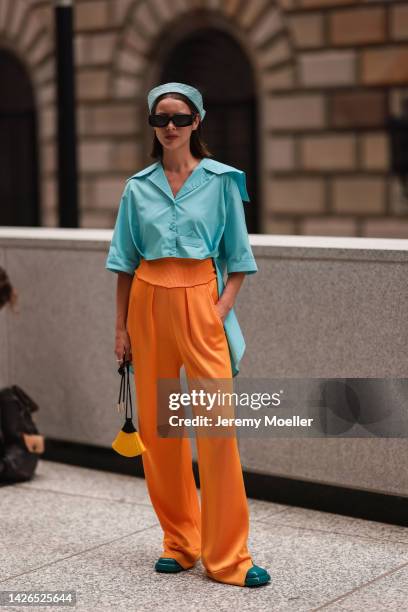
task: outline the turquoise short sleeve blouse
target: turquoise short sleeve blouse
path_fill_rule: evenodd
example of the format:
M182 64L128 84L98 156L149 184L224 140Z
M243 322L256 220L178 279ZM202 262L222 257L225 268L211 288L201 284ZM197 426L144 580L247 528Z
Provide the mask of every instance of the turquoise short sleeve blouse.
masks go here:
M224 273L241 272L253 275L258 269L249 241L242 201L249 201L244 171L209 158L203 158L190 175L174 197L161 162L157 161L127 179L120 201L119 208L105 267L112 272L123 272L133 275L142 258L149 260L167 257L174 257L202 259L212 257L217 271L218 292L220 296L224 288ZM245 350L245 343L233 307L224 320L224 327L229 345L233 377L239 372L239 363Z

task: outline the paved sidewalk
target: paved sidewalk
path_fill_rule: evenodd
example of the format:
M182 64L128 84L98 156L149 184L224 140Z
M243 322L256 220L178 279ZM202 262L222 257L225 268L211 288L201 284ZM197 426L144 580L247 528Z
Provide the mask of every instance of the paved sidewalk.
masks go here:
M40 460L34 481L0 488L0 590L75 590L77 594L77 610L104 612L147 612L151 610L204 611L266 611L343 610L398 611L407 609L408 577L408 532L406 528L250 499L251 525L249 547L255 563L268 569L272 577L270 585L252 589L217 583L207 578L200 562L191 570L173 575L159 574L152 568L161 551L162 530L151 507L143 479ZM72 607L21 607L1 607L1 610L72 610Z

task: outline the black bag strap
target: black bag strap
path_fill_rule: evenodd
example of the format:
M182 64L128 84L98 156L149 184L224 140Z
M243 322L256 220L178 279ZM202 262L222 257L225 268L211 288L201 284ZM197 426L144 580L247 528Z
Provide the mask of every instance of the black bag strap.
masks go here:
M126 408L126 418L128 418L132 419L133 417L132 397L130 383L130 370L129 372L130 365L130 361L126 361L127 382L126 387L127 387ZM128 407L128 401L129 399L130 414L129 418L128 416L127 409Z
M124 367L121 365L118 371L121 375L120 389L119 392L118 405L121 405L122 399L122 391L123 393L123 402L124 400L124 375L125 377L124 371Z
M122 401L125 406L125 411L126 419L130 418L131 419L133 418L133 414L132 397L130 383L130 360L125 360L124 356L118 371L121 375L121 381L120 386L118 404L120 405ZM128 417L128 405L130 408L130 417Z

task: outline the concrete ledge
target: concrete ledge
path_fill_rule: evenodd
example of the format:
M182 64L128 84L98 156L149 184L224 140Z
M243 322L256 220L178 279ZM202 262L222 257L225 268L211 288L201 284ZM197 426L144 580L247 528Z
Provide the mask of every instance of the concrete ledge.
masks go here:
M357 378L375 377L408 378L406 314L408 310L408 240L329 237L251 235L250 239L260 272L247 277L237 299L236 310L247 344L240 375L251 379L288 377ZM0 385L19 384L40 404L41 411L37 419L41 431L50 438L109 447L122 422L115 409L119 383L114 353L115 275L105 270L104 266L112 230L2 227L0 231L0 264L6 268L20 295L20 312L17 316L7 311L0 313L0 342L5 349L0 354ZM401 466L408 462L408 448L405 439L379 438L366 439L240 439L242 466L249 472L322 483L388 494L408 496L408 478Z

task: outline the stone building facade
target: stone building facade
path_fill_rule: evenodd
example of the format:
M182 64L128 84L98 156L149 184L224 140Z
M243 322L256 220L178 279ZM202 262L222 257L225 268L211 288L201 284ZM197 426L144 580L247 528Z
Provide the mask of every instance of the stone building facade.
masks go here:
M81 227L112 228L125 178L153 161L148 157L152 132L146 121L146 92L160 81L163 58L199 30L222 32L239 46L252 71L256 116L252 134L251 157L256 163L256 186L257 226L250 229L262 233L391 237L408 238L408 200L404 198L398 178L390 174L389 136L387 130L387 116L401 113L403 100L408 96L408 1L290 0L76 0L74 8L77 121L80 191ZM8 50L24 65L32 83L38 127L37 139L41 226L57 226L56 146L56 96L53 3L49 0L0 0L0 50ZM206 53L196 63L211 76L214 64L205 67Z

